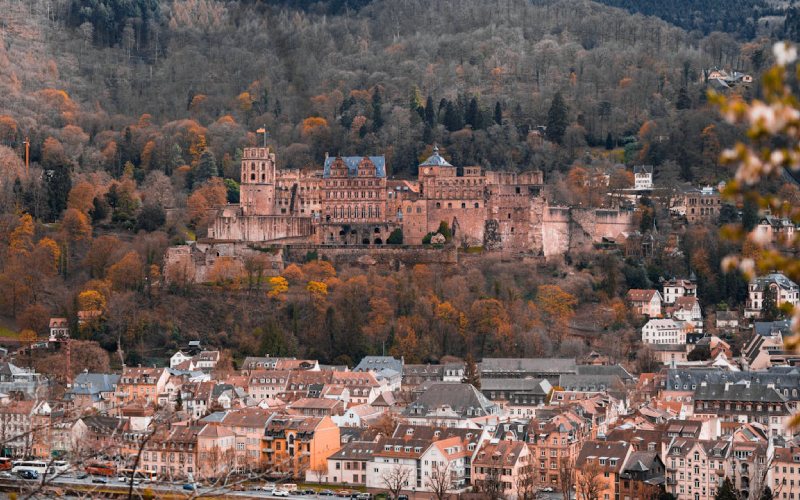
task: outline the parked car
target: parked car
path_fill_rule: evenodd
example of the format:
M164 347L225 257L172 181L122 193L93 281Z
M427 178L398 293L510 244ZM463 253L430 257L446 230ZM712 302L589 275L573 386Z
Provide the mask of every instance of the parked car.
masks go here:
M554 488L550 487L546 487L541 491L550 493L554 492Z
M301 493L304 495L316 495L317 493L316 489L308 488L306 489L304 489Z
M280 497L287 497L289 496L289 492L285 490L281 489L276 489L269 493L273 496Z
M406 495L404 494L400 494L402 495L398 495L397 499L400 500L409 500L409 497Z
M183 489L189 491L196 491L196 485L193 483L187 483L183 485Z
M36 471L22 469L24 470L21 470L17 473L20 478L28 480L33 480L38 479L39 475Z
M326 489L324 489L317 493L321 496L335 496L335 494L332 490Z
M265 483L260 489L264 491L271 491L275 489L276 487L274 484L270 483Z
M93 477L91 481L92 483L101 484L107 484L108 482L108 480L104 477L100 477Z
M89 476L88 473L84 472L80 472L76 475L76 479L80 480L85 479Z
M2 471L4 472L0 472L0 478L4 479L8 479L13 477L11 473L7 471Z
M336 493L337 498L338 497L343 497L345 498L350 497L351 494L350 491L346 490L341 490Z
M356 497L357 500L372 500L372 495L369 493L358 493Z

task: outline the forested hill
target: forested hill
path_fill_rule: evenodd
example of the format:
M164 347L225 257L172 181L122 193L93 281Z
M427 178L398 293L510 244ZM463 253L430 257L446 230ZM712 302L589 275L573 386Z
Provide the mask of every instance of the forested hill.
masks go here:
M696 30L706 35L715 31L730 33L744 40L752 39L756 34L756 29L759 19L769 16L783 16L784 8L766 0L596 0L604 4L625 9L632 13L656 16L688 31ZM267 0L267 4L291 7L309 12L337 15L349 11L357 11L370 4L372 0ZM544 4L552 0L530 0L536 4ZM772 27L779 31L783 28L779 23Z

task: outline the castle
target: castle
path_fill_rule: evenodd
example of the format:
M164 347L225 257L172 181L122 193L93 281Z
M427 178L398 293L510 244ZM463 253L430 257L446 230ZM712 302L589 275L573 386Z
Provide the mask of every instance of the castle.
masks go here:
M369 260L396 259L398 255L413 255L409 260L430 259L439 262L453 262L454 252L443 255L425 251L422 242L427 234L436 232L443 221L449 226L455 248L480 247L487 251L547 257L562 256L569 252L591 249L593 245L632 231L632 212L620 210L549 206L543 195L543 176L540 170L522 173L489 171L477 166L454 167L440 155L438 148L420 166L417 180L396 180L387 178L386 159L382 156L326 157L322 170L277 169L275 153L266 147L253 147L244 149L241 164L240 203L214 208L207 238L193 245L170 248L167 255L168 267L192 270L185 273L201 281L217 259L223 257L241 261L250 253L266 247L283 249L282 255L274 255L272 266L275 272L282 268L282 262L307 248L348 257L359 255ZM403 247L387 244L392 233L402 236Z
M208 236L209 240L284 243L312 243L324 245L384 245L393 231L402 229L404 244L419 245L426 234L437 230L442 221L448 224L458 245L524 251L541 250L540 226L542 210L535 207L545 202L541 197L543 177L540 171L522 173L485 171L478 166L454 167L439 154L438 147L419 167L419 181L391 180L387 178L385 157L326 157L322 171L304 171L276 168L274 153L267 148L246 148L242 157L240 203L217 209Z

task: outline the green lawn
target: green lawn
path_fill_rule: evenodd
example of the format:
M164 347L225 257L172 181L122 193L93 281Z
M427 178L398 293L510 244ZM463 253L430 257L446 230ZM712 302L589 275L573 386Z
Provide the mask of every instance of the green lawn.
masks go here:
M16 332L12 330L2 326L0 326L0 338L14 338L14 339L18 338L19 332Z

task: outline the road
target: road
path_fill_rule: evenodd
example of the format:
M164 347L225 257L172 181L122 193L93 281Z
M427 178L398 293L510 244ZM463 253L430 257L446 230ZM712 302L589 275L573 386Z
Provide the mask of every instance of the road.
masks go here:
M216 496L250 498L277 498L294 500L325 499L335 500L337 497L317 495L304 495L294 494L287 497L279 497L271 495L269 491L264 491L259 488L265 483L244 485L249 489L242 491L236 491L222 486L216 487L198 486L196 492L182 489L185 483L172 483L161 481L155 482L143 482L138 485L134 485L134 490L140 495L144 489L149 489L156 493L167 493L190 496ZM107 478L107 483L94 483L92 475L81 480L70 474L65 474L46 481L46 487L68 489L73 488L87 491L94 489L107 491L112 489L114 493L123 493L128 491L129 484L118 481L117 476ZM22 487L29 491L39 486L39 481L12 478L0 478L0 486L7 490Z

